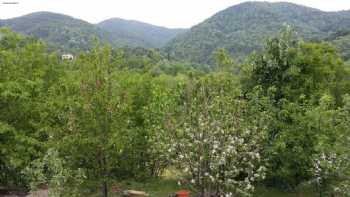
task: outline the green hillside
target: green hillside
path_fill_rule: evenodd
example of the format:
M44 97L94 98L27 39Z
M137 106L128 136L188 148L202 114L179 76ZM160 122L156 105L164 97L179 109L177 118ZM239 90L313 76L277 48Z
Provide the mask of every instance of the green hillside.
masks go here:
M20 17L0 21L0 26L4 26L8 27L14 31L27 35L30 35L35 37L40 38L46 41L50 44L62 50L70 51L85 50L90 48L93 37L97 38L104 42L113 42L109 37L108 33L103 31L97 27L87 22L65 15L48 12L38 12Z
M113 40L120 44L124 46L138 46L150 48L158 48L163 46L169 41L174 38L178 34L186 31L186 29L172 29L166 28L132 20L126 20L118 18L113 18L101 22L96 25L111 34Z
M345 27L350 27L350 11L334 12L324 12L316 9L289 3L247 2L231 7L216 14L198 25L193 27L186 33L177 37L165 46L165 51L174 58L188 60L201 63L211 63L213 51L218 48L225 48L237 58L242 58L253 51L262 49L262 44L266 38L275 35L284 24L288 24L294 27L300 36L308 40L322 40L328 37L336 31Z
M345 60L349 60L350 62L350 28L348 29L343 29L338 31L327 38L326 41L328 41L334 44L337 48Z
M185 29L170 29L139 22L113 18L102 22L98 24L91 24L85 21L71 17L66 15L49 12L38 12L19 17L5 20L0 20L0 27L7 27L16 32L42 39L43 40L48 42L53 48L72 52L86 50L91 48L92 40L97 37L102 42L106 42L115 47L122 47L126 46L152 48L157 48L161 47L170 40L174 38L177 34L185 31Z
M131 47L160 48L167 58L198 63L213 64L213 52L218 48L224 48L237 59L241 60L254 51L262 49L262 44L268 37L276 35L284 24L291 25L304 40L321 41L328 41L334 44L341 52L345 60L350 60L349 43L349 33L345 34L350 28L350 11L326 12L312 8L289 3L246 2L226 9L218 13L201 23L189 29L171 29L136 21L113 18L94 24L65 15L48 12L39 12L7 20L0 20L0 27L6 26L17 32L45 40L54 48L64 51L84 51L90 48L92 40L96 36L100 41L109 43L114 47Z

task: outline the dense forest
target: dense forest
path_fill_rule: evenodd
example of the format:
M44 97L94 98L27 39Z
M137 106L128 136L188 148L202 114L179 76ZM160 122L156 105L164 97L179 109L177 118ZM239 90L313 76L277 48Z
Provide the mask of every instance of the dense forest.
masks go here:
M115 18L103 21L95 25L66 15L49 12L37 12L20 17L4 20L0 20L0 27L8 27L17 32L43 39L50 44L50 48L54 50L59 50L63 52L78 52L82 50L91 49L93 38L97 38L102 42L108 43L119 47L126 46L152 48L159 48L176 36L176 35L185 31L185 29L171 29L163 27L160 27L136 21L131 21Z
M253 41L255 37L247 39L257 45L259 49L247 48L237 53L205 36L206 28L212 25L232 33L231 25L219 26L228 18L233 18L232 25L240 25L235 13L242 13L240 20L244 21L247 14L265 15L268 22L271 15L286 13L294 17L293 12L283 12L284 9L299 11L300 7L292 4L245 3L226 10L213 17L219 24L210 19L170 42L170 46L178 39L189 37L190 41L180 41L195 47L190 49L176 44L176 49L191 59L177 59L167 50L130 46L116 47L94 33L88 34L88 45L77 49L73 60L61 59L62 49L52 48L52 42L34 36L30 33L26 35L13 32L23 30L4 28L0 29L0 196L4 188L29 192L48 189L48 196L120 196L119 184L127 179L143 183L153 180L160 181L159 185L165 188L164 174L177 173L175 177L178 187L192 192L193 196L206 197L224 197L261 196L255 192L261 188L270 188L287 192L311 190L312 196L330 197L335 196L350 196L350 81L349 44L350 34L346 27L350 28L349 21L345 20L350 14L324 13L318 10L302 7L300 16L314 17L315 13L334 22L322 23L315 19L314 26L308 23L303 24L306 29L294 24L274 25L277 29L265 27L274 33L259 43ZM220 42L237 47L236 35L227 34ZM189 43L196 41L197 37L205 43L206 52ZM81 36L77 24L68 30ZM169 196L174 193L149 195L157 197ZM275 12L267 12L272 6ZM334 24L345 28L333 28ZM244 8L254 5L252 10ZM219 45L212 46L210 40ZM93 27L91 31L101 31ZM216 28L209 28L214 33ZM328 24L331 28L321 26ZM199 56L213 59L203 59Z
M4 20L0 20L0 26L11 28L12 30L29 36L33 36L41 39L49 43L51 48L57 49L61 49L63 51L70 51L72 52L82 50L86 50L90 48L91 40L92 36L94 36L103 42L108 42L113 43L113 40L108 38L108 33L104 32L100 29L92 25L87 22L60 14L56 14L48 12L39 12L16 18Z
M292 25L297 31L299 36L309 41L318 41L326 39L333 43L333 39L337 38L333 36L350 29L350 11L330 12L326 12L316 9L290 3L247 2L226 9L218 13L201 23L193 27L187 32L178 36L167 44L165 48L174 58L183 59L201 63L213 63L214 58L211 54L218 48L224 48L232 55L239 59L243 59L252 52L263 48L263 41L271 35L275 35L284 24ZM348 42L342 39L338 39L334 41L335 46L344 47L345 57L348 57L350 53L349 48L345 48Z
M171 29L131 20L126 20L118 18L113 18L101 22L96 25L105 31L109 32L113 39L119 44L117 45L128 46L152 48L160 48L164 46L168 42L173 39L177 35L186 31L186 29Z
M153 25L137 21L113 18L94 24L65 15L48 12L39 12L7 20L0 20L0 27L8 27L16 32L42 39L49 44L49 48L63 52L77 52L91 48L92 37L96 37L103 43L109 43L113 48L128 47L158 48L167 59L195 63L204 68L210 66L216 62L213 52L219 48L223 48L238 61L242 62L250 54L255 51L262 51L264 40L271 36L275 36L285 24L291 25L297 31L299 36L307 41L324 41L331 42L341 54L345 60L350 61L349 33L350 29L350 11L327 12L312 8L290 3L246 2L223 10L199 24L189 29L172 29Z
M50 48L64 52L78 52L82 50L87 50L91 48L91 43L94 37L99 39L101 42L108 43L115 47L127 47L125 46L152 48L158 48L163 47L166 43L172 39L178 34L187 30L185 29L170 29L136 21L125 20L116 18L109 19L96 24L92 24L85 21L61 14L49 12L38 12L11 19L0 20L0 27L8 27L16 32L42 39L50 44Z

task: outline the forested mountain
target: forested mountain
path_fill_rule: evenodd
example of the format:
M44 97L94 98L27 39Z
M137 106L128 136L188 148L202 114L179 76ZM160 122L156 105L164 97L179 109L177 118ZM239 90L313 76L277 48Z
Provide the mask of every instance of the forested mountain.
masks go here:
M0 26L6 26L10 28L14 31L27 35L30 35L44 40L58 48L64 50L72 51L79 50L84 50L88 49L91 45L92 38L96 37L102 41L109 42L113 42L109 37L108 33L89 23L82 20L76 19L72 17L60 14L48 12L38 12L20 17L0 21Z
M336 32L329 36L326 40L334 44L337 48L345 60L346 60L350 61L350 28L348 29L343 29Z
M339 30L350 27L350 11L332 12L326 12L316 9L289 3L247 2L226 9L216 14L198 25L193 27L187 32L177 37L167 44L165 50L173 57L180 59L186 59L194 62L207 63L212 61L212 54L215 49L220 48L225 48L236 57L241 58L245 56L253 51L262 49L262 44L267 37L275 35L284 24L288 24L294 27L301 37L308 40L322 40L327 38Z
M137 21L131 20L126 20L118 18L113 18L101 22L96 25L111 34L113 40L120 44L130 46L141 46L151 48L158 48L163 46L169 41L174 38L178 34L186 31L186 29L171 29L163 27L153 25Z
M85 50L90 48L94 37L98 38L102 42L107 42L116 47L132 46L137 47L156 48L160 47L180 33L186 30L182 29L170 29L139 22L120 19L116 19L116 18L104 21L96 25L88 23L88 22L65 15L49 12L38 12L11 19L0 20L0 27L6 26L15 31L26 35L30 35L45 40L54 47L66 51L78 51Z
M255 50L260 50L266 38L277 34L284 24L291 25L303 39L317 41L328 41L334 44L341 52L345 60L350 60L349 43L350 11L326 12L316 9L290 3L246 2L226 9L188 30L184 29L171 29L136 21L113 18L94 24L65 15L48 12L39 12L7 20L0 20L0 27L6 26L17 32L43 39L56 48L66 51L77 51L86 50L91 47L92 38L96 37L102 42L108 42L114 47L131 47L162 48L166 55L171 58L199 63L213 64L213 52L218 48L224 48L237 59L242 59Z

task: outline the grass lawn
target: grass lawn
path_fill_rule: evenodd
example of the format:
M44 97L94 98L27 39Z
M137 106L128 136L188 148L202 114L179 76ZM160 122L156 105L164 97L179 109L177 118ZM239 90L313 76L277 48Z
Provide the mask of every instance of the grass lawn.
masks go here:
M183 186L179 186L176 180L183 178L183 174L175 169L169 168L171 169L166 170L161 179L157 179L149 180L143 183L137 181L127 180L113 184L119 187L123 190L133 190L144 191L149 194L149 197L168 197L174 195L177 191L185 189L190 189ZM272 188L268 188L260 187L256 191L253 197L319 197L314 192L306 191L291 193L280 191L276 189ZM115 197L120 197L120 195L114 194L110 191L110 196ZM96 197L100 196L99 193L93 196Z
M309 191L303 191L292 193L283 192L272 188L258 188L255 193L254 197L314 197L318 196L313 192Z
M182 189L186 189L186 188L179 186L175 180L167 179L161 179L157 180L152 180L148 181L145 183L141 183L133 181L125 181L117 183L117 185L124 189L126 189L144 191L148 193L150 197L168 197L171 195L175 194L175 192ZM311 192L304 191L296 193L288 193L284 192L274 189L262 188L258 188L256 192L255 193L254 197L316 197L317 195ZM111 194L112 197L119 197L119 195L115 194ZM98 196L100 195L95 195Z

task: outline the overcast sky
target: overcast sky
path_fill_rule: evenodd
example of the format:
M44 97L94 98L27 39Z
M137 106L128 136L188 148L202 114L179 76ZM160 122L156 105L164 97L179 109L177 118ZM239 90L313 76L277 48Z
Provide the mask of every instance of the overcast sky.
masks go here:
M61 13L85 20L92 23L96 23L108 18L115 17L138 20L157 25L169 27L180 27L187 28L199 23L219 11L231 6L244 2L244 0L0 0L0 19L10 18L38 11L48 11ZM350 10L350 0L286 0L292 2L320 9L326 11ZM270 0L270 2L278 2L274 0ZM19 3L17 4L10 4L12 3Z

